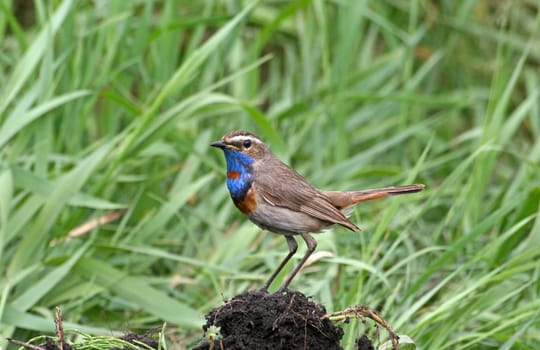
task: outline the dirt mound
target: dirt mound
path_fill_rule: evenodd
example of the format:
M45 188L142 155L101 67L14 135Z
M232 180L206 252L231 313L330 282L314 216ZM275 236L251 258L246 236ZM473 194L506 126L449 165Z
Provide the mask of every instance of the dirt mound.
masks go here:
M258 291L251 291L234 297L223 305L214 309L206 317L207 323L203 328L208 338L193 350L218 349L236 350L245 349L296 349L325 350L342 349L340 342L344 331L326 318L321 320L322 316L326 314L324 307L316 304L300 292L290 291L278 294L270 294ZM218 334L208 334L214 331L215 327L219 327Z

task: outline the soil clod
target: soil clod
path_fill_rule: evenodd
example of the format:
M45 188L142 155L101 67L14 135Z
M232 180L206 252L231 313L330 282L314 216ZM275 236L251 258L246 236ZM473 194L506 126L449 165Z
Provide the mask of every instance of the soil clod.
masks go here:
M374 347L371 341L368 336L364 334L356 340L356 349L359 350L374 350Z
M234 350L249 349L296 349L325 350L342 349L340 342L343 335L343 330L328 319L323 317L326 313L324 307L316 304L300 292L290 291L278 294L270 294L259 291L251 291L234 297L223 305L214 309L205 316L207 322L203 327L206 334L217 326L220 334L214 334L193 350L220 349Z

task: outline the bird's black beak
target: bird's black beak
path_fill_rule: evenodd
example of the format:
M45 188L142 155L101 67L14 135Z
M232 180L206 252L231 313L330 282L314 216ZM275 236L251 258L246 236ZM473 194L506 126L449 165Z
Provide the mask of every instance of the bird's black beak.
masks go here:
M228 147L229 146L222 141L217 141L212 143L211 142L210 146L219 148L224 149Z

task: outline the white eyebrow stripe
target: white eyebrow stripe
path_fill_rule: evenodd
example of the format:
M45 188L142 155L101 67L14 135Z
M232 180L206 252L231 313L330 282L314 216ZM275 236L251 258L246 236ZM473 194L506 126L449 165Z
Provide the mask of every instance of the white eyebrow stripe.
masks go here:
M255 137L246 135L239 135L232 137L230 140L230 142L239 141L241 141L240 142L248 139L255 142L260 143L262 143L262 141Z

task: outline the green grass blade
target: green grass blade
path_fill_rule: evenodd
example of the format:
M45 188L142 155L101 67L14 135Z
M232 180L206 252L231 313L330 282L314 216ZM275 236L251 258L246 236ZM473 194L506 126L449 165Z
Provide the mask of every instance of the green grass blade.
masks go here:
M16 273L26 266L30 265L38 259L43 253L43 246L50 236L49 231L53 226L65 205L74 194L83 186L85 182L101 163L115 145L112 141L103 145L88 156L80 161L74 168L56 181L56 187L54 191L46 200L36 219L30 227L28 233L23 239L13 257L8 268L8 275Z
M68 14L72 4L72 0L64 0L57 9L46 26L40 32L16 66L11 77L5 85L0 93L0 115L3 115L7 107L17 95L22 87L36 67L39 61L50 46L51 40L51 36L57 32Z
M97 284L113 292L120 297L143 308L147 312L169 322L183 326L197 328L201 326L203 321L201 317L200 313L172 298L165 293L151 287L145 282L143 278L129 276L106 263L91 259L80 259L74 268L81 274L87 276L92 276Z

